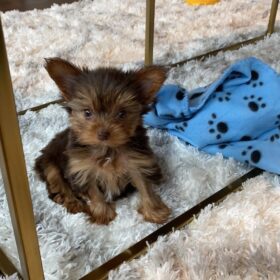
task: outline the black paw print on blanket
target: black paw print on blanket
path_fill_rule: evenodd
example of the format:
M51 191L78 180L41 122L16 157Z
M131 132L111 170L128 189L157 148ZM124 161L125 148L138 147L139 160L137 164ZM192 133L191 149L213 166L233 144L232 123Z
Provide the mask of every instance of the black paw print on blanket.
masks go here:
M188 125L187 122L184 122L180 125L175 125L175 129L180 131L184 132Z
M276 120L274 124L278 127L279 131L280 129L280 115L279 113L276 117Z
M230 101L231 94L230 92L226 92L222 91L224 90L223 84L220 84L217 88L213 95L212 96L213 99L217 99L220 102L224 102L224 101L226 102Z
M250 85L255 88L255 87L262 86L263 86L264 83L261 81L259 81L259 73L257 71L253 70L251 72L251 80L246 83L248 85Z
M274 135L270 136L270 141L273 142L279 139L280 138L280 134L279 133L275 133L277 134L272 134ZM274 124L277 126L278 130L280 130L280 115L279 113L276 117L276 120Z
M273 142L279 139L279 137L280 139L279 134L274 134L270 137L270 141Z
M263 101L262 103L263 98L261 97L257 97L254 95L249 95L251 96L246 96L242 98L247 102L248 102L247 105L249 109L253 112L258 112L260 108L264 108L263 109L267 106L266 105Z
M179 101L183 100L185 96L185 91L182 87L176 94L176 99Z
M185 89L181 88L177 91L176 95L176 99L179 101L181 101L185 98L186 94ZM184 113L182 111L180 114L182 118L185 118L186 117ZM166 115L166 117L168 117L172 119L173 118L175 117L172 115Z
M215 99L218 98L216 99L220 102L228 102L230 101L231 93L229 92L225 92L219 93L215 92L213 95L214 100Z
M220 149L224 149L228 146L230 145L227 143L223 143L219 145L218 148Z
M214 134L215 134L216 138L217 139L221 139L223 135L227 133L229 129L227 123L226 123L222 121L218 121L217 119L217 115L214 113L211 114L211 118L208 122L209 126L209 133Z
M261 159L262 155L260 151L258 150L253 149L253 146L248 146L246 149L241 152L242 157L243 156L245 156L248 158L245 161L245 163L249 164L251 162L255 164L257 164Z

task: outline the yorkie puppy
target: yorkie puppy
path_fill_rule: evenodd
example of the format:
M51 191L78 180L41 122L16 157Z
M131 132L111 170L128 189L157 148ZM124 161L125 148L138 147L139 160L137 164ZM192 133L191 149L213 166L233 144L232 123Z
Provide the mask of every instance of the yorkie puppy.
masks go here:
M41 151L42 155L36 159L35 169L42 180L46 182L49 196L52 200L66 207L68 211L72 213L83 212L88 214L93 222L100 224L107 224L117 216L112 200L123 193L128 185L134 186L140 192L141 202L138 211L144 216L145 220L156 223L165 223L171 211L154 192L151 186L159 184L162 180L161 170L150 147L142 119L143 114L149 111L149 105L154 101L156 93L160 88L166 78L166 70L158 66L152 66L133 71L124 72L113 68L100 68L93 70L78 67L60 58L46 59L45 68L60 90L68 112L70 124L69 128L57 134L51 142Z

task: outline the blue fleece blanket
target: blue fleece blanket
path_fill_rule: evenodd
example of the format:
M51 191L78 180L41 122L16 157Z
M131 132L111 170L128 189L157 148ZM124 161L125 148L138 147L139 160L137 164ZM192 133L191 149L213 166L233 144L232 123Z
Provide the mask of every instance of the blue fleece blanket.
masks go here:
M240 61L228 68L220 78L208 86L196 89L190 92L176 85L164 85L158 93L157 102L153 104L151 112L144 116L144 121L146 125L163 129L167 129L169 133L178 137L183 141L211 154L221 153L226 157L231 157L268 171L280 174L280 76L272 69L261 61L255 58L249 58Z

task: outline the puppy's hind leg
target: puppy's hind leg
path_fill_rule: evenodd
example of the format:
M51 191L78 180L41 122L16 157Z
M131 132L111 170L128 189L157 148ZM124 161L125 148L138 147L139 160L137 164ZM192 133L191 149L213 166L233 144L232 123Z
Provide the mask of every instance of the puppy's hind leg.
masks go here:
M73 213L84 212L89 213L89 208L86 203L82 200L77 198L74 194L69 185L65 181L62 177L60 171L57 166L49 162L43 171L44 179L47 184L47 189L49 194L49 198L58 204L62 205L66 208L68 212Z

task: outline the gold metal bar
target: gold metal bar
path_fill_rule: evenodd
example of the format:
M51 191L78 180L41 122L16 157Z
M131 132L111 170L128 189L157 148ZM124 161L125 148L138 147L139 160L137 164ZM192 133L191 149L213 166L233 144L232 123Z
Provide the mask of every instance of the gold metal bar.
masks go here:
M9 276L15 274L13 273L17 273L17 270L13 264L6 255L0 248L0 271L4 274ZM1 280L1 276L0 278Z
M236 43L210 52L203 54L190 58L174 63L164 65L171 68L174 67L180 66L186 63L187 62L194 60L202 60L202 61L211 56L215 56L216 55L220 52L223 51L234 50L238 49L243 46L255 43L265 38L265 35L261 35L261 36L256 37L245 41Z
M23 115L28 111L38 111L50 105L54 104L58 104L63 102L63 99L59 99L46 103L33 107L20 111L16 114L20 115L18 116Z
M271 9L269 19L268 26L266 34L269 35L270 35L274 32L275 24L276 17L278 8L279 0L272 0Z
M155 8L155 0L146 0L146 24L145 43L145 65L147 66L153 64L153 54L154 34L154 28Z
M1 19L0 20L0 109L0 164L11 217L13 225L22 272L23 279L38 280L44 279L42 266L32 207L32 203L27 176L25 162L21 140L12 86L5 45Z
M115 269L122 263L138 257L147 251L147 243L151 244L157 240L159 236L164 235L170 233L174 229L178 229L190 223L199 212L209 204L221 202L225 197L231 193L240 189L243 182L250 178L252 178L262 173L263 171L259 169L255 168L214 194L192 208L161 227L160 228L132 246L102 265L93 271L81 278L81 280L101 280L106 279L110 270Z

